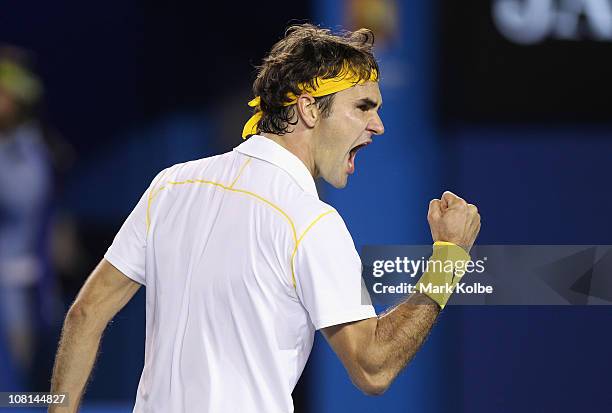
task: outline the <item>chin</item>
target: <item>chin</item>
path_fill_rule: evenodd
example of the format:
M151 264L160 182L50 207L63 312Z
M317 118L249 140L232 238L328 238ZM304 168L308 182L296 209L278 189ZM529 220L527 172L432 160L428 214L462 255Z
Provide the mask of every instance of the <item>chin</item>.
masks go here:
M326 180L327 182L335 188L338 189L342 189L346 187L348 183L348 177L343 178L345 179L339 179L334 181L328 180Z

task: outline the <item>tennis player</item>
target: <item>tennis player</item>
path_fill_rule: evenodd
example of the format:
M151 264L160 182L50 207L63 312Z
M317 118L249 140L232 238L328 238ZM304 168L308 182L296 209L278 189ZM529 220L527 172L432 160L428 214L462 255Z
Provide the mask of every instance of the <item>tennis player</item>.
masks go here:
M320 178L341 189L356 168L355 155L385 130L378 112L383 102L378 84L379 69L372 53L373 35L365 29L338 35L308 24L291 27L265 58L254 83L253 115L242 130L245 141L231 152L172 166L157 175L125 222L104 257L88 279L67 314L53 374L52 391L69 393L70 407L53 411L76 411L96 357L100 339L107 324L141 287L146 285L146 329L145 360L133 412L293 412L292 393L311 351L315 330L321 330L357 387L371 396L383 393L420 347L451 293L416 294L383 315L377 316L362 285L361 263L347 228L336 210L319 199L314 178ZM433 254L464 262L481 226L476 207L447 191L430 203L428 217L434 241ZM419 282L452 285L458 277L451 273L424 274Z

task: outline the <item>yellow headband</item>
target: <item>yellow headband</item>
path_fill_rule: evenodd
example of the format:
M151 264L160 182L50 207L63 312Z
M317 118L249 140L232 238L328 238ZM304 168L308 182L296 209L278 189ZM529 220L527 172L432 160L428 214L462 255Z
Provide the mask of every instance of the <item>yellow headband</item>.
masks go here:
M299 89L310 94L314 97L319 97L329 95L369 81L378 81L378 71L372 70L368 79L363 79L359 80L358 76L351 70L343 70L339 75L333 78L324 78L318 77L314 79L314 89L308 84L300 84ZM258 109L246 123L243 129L242 136L243 139L250 135L256 134L258 125L263 115L262 111ZM289 101L283 104L289 106L295 104L299 97L290 92L287 95ZM251 107L258 107L260 104L260 97L258 96L247 103Z

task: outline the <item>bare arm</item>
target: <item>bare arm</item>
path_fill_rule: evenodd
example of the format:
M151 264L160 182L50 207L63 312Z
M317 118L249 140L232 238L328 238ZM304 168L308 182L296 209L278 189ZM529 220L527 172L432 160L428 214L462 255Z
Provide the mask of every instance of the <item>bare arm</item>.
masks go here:
M445 306L445 301L435 301L426 295L417 293L412 295L402 303L385 313L377 317L350 323L328 327L322 330L324 335L344 365L355 385L368 394L376 395L384 392L399 373L414 356L423 343L440 311L440 305ZM444 240L462 246L467 252L471 248L480 229L480 216L476 207L449 192L445 192L440 200L436 199L431 201L428 213L428 219L434 241Z
M388 387L398 374L414 356L423 343L440 311L440 307L428 297L422 294L413 294L405 301L378 317L355 322L325 328L321 331L343 363L355 385L367 394L374 395L382 394Z
M124 275L107 261L103 258L85 283L72 306L67 313L53 371L51 391L68 393L69 407L53 407L49 409L50 413L76 412L86 384L94 363L103 331L112 318L119 312L138 290L140 285Z

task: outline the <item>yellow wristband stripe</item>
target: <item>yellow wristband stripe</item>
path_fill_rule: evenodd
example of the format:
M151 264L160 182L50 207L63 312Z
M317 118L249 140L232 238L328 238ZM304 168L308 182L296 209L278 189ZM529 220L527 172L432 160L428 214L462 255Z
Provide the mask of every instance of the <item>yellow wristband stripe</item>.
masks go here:
M416 285L416 291L426 295L439 304L442 309L446 306L456 286L460 280L463 274L456 274L456 268L465 268L465 263L471 259L468 253L461 247L453 243L441 241L436 241L433 246L433 251L432 255L428 261L427 270L421 277Z

